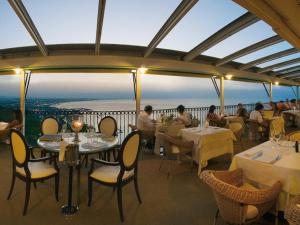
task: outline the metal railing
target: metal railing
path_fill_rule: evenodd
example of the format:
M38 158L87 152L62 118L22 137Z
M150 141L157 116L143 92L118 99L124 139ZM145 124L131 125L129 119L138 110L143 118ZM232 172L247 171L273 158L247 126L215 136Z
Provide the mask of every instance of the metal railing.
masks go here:
M71 115L78 114L82 115L84 120L85 125L95 127L98 131L98 125L102 118L106 116L111 116L115 118L117 122L118 128L118 132L120 143L130 131L129 124L136 125L136 111L132 110L126 111L93 111L81 109L79 110L73 110L57 109L53 108L50 110L30 110L26 111L26 136L31 144L35 144L35 141L40 134L40 124L43 119L44 118L51 115L56 117L61 125L65 123ZM209 109L209 107L198 107L196 108L186 108L187 112L191 113L192 117L198 119L200 122L200 126L203 126ZM177 113L176 109L162 109L158 110L154 110L152 116L153 120L159 118L161 114L168 116L172 115L172 113L176 117ZM229 115L235 114L237 110L237 105L226 105L225 108L225 113ZM244 106L248 111L252 111L254 108L254 104L245 104ZM216 112L220 112L220 108L218 105L216 108Z

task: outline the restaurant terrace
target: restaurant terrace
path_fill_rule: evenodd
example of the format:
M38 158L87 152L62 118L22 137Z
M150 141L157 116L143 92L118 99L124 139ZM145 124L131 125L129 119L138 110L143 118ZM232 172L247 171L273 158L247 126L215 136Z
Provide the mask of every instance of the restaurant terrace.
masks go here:
M33 42L32 46L0 48L0 76L18 76L20 84L19 110L22 114L14 121L0 121L0 224L147 224L151 225L202 224L300 224L300 160L298 150L300 118L299 90L300 80L300 2L296 0L221 0L230 6L239 7L244 12L186 51L162 47L162 42L171 35L175 39L174 31L181 23L197 7L201 8L202 1L194 0L170 1L173 8L146 45L102 42L103 28L107 15L111 15L111 0L92 1L97 5L93 43L48 43L45 31L56 27L41 27L36 11L31 6L38 1L3 0L0 6L16 16L16 22L25 28ZM32 75L42 76L46 74L56 76L67 73L98 74L100 79L103 74L131 74L136 109L127 111L57 110L27 110L26 103ZM220 104L215 107L164 109L141 108L141 78L148 75L178 76L211 79ZM235 105L224 105L225 80L249 82L264 87L270 103ZM244 47L222 57L204 54L209 50L257 23L262 23L272 28L273 35ZM273 102L273 85L290 87L294 94L294 99L288 102ZM152 130L143 129L141 124L146 120L154 124ZM272 46L274 53L266 55L255 54ZM128 1L128 13L135 13L134 2ZM279 43L292 47L276 49ZM238 60L251 54L251 60ZM0 20L6 20L4 15L0 10ZM88 1L80 1L84 4L93 4ZM161 4L159 0L150 4ZM25 34L14 33L19 37ZM37 124L33 133L33 124ZM204 21L209 24L215 21Z

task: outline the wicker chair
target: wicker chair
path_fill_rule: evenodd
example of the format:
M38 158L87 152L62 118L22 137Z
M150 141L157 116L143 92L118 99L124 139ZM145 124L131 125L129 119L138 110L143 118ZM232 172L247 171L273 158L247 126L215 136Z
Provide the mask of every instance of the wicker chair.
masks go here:
M160 170L161 170L163 162L168 157L172 155L177 156L177 161L179 161L182 157L186 157L190 162L191 167L191 171L192 171L193 161L192 153L194 145L194 141L183 141L181 137L177 137L171 136L165 133L160 132L156 135L162 140L163 140L165 149L165 153L162 157L161 163L159 169ZM170 167L167 172L167 178L169 177L170 173ZM174 164L175 160L171 160L173 161L170 161L170 166ZM189 154L191 155L186 155Z
M255 120L252 120L251 119L247 120L247 122L249 127L250 140L255 141L261 141L263 140L266 135L267 137L266 131L264 131L259 123Z
M296 131L294 132L293 132L287 135L286 136L289 141L300 141L300 131Z
M300 206L299 208L300 202L300 197L299 195L295 197L287 204L284 216L287 221L288 221L290 225L296 225L300 224Z
M247 224L256 221L275 206L277 198L281 189L281 185L280 182L276 182L272 187L265 189L257 189L247 184L243 183L243 173L241 168L233 171L210 171L208 170L201 173L201 179L212 188L218 206L218 210L215 219L214 224L216 224L219 213L226 222L230 224Z

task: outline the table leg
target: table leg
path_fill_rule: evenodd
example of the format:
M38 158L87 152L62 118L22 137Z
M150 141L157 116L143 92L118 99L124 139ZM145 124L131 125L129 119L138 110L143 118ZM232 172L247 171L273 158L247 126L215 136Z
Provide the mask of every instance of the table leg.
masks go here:
M80 161L77 167L77 204L80 205L81 201L80 197L81 191L80 185L81 173L81 164Z
M72 204L72 194L73 190L72 186L73 180L73 166L69 166L69 176L68 193L68 201L67 205L63 206L62 206L61 210L62 214L67 215L73 215L77 213L79 209L78 206Z

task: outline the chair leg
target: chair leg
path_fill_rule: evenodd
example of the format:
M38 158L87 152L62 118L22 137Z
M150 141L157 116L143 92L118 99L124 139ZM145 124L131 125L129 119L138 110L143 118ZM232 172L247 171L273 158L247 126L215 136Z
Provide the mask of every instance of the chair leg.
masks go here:
M134 180L134 184L137 197L140 204L142 203L141 198L139 192L138 184L137 177L135 177Z
M93 186L92 181L93 180L89 178L88 181L88 206L90 207L91 206L92 198L92 190L93 192L92 188L93 190L92 184Z
M25 201L24 205L23 216L25 216L27 211L29 200L30 196L31 182L32 181L26 181L26 190Z
M8 195L7 200L9 200L13 191L15 183L16 176L15 175L15 174L12 175L12 180L10 190Z
M118 206L119 210L120 216L121 221L124 222L123 208L122 203L122 186L118 186L117 189Z
M217 219L219 214L219 210L218 208L216 214L214 218L214 222L213 225L216 225L217 223Z
M56 201L59 201L59 175L58 173L55 177L55 195Z

